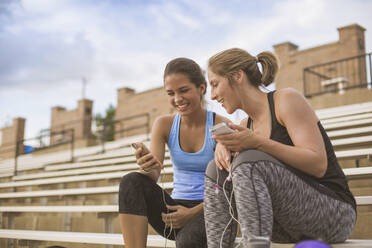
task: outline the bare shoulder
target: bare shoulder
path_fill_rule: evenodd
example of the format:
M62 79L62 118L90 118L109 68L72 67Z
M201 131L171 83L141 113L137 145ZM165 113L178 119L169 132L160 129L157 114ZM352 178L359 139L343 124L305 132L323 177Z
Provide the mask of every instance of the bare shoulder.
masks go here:
M175 115L176 114L170 114L166 115L162 115L157 117L154 122L152 128L152 132L154 132L159 136L163 137L166 141L167 140L170 132Z
M276 91L274 98L276 113L277 118L279 122L282 122L284 117L288 115L292 115L296 116L297 115L302 116L306 115L312 118L316 118L315 113L311 105L307 100L302 93L295 89L291 88L281 89Z
M278 90L274 96L274 98L275 106L281 108L285 107L285 110L289 108L290 109L302 108L304 107L312 109L311 105L310 104L303 95L303 94L296 90L297 89L290 88L286 88L284 89Z
M154 122L155 123L163 125L172 125L173 120L175 116L175 114L169 114L165 115L162 115L157 117Z
M292 100L293 98L296 99L301 99L305 101L306 101L305 97L297 90L293 88L285 88L283 89L277 90L274 96L276 99L277 100L282 101Z

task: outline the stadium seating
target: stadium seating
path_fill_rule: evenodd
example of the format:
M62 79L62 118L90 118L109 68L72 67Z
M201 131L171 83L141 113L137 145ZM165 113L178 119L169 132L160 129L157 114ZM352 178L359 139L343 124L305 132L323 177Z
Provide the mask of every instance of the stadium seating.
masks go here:
M98 146L78 149L74 152L75 160L70 162L70 151L41 155L34 155L30 154L21 156L18 161L18 174L13 176L13 160L0 161L0 247L10 247L16 243L33 247L49 245L58 245L66 247L122 247L123 241L119 226L117 209L119 184L121 177L127 173L138 170L130 143L137 141L144 141L147 136L136 136L112 142L105 143L105 153L101 153L102 147ZM320 110L317 113L327 132L335 148L336 154L348 179L351 189L356 197L358 208L358 221L350 240L344 244L333 245L333 247L372 247L372 228L370 224L372 220L372 182L372 165L370 160L372 153L372 132L371 123L372 103L365 103L356 105ZM164 189L170 192L173 185L173 170L167 151L164 162L165 168L162 173L160 184ZM148 247L164 247L166 241L149 227ZM273 247L293 247L293 244L274 244ZM167 240L167 247L175 247L175 243Z

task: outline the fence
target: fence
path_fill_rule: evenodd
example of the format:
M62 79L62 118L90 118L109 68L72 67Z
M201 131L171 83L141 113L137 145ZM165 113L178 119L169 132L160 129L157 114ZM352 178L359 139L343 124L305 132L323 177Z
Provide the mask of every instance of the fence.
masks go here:
M0 152L3 153L14 153L14 175L17 175L18 159L19 155L25 154L25 143L32 141L32 144L34 151L44 150L66 144L70 144L71 161L74 161L74 145L76 137L76 132L74 127L82 121L77 120L65 124L53 127L53 130L49 129L43 129L37 137L19 140L16 143L2 144ZM123 137L124 134L131 131L145 128L146 135L149 135L150 131L150 113L143 113L124 118L100 123L97 127L97 133L100 137L95 137L100 140L102 148L101 152L105 153L105 142L109 141L108 137L110 134L119 134L118 138ZM138 119L142 119L145 121L138 123ZM124 123L130 121L132 123Z
M100 134L100 139L102 147L102 153L106 152L105 151L105 142L108 141L108 137L111 135L115 137L115 133L120 135L115 138L119 138L125 137L125 133L131 131L140 129L145 128L146 134L149 135L150 131L150 113L143 113L111 121L107 121L98 126L97 129ZM135 121L140 119L144 119L144 123L139 123ZM124 123L130 121L131 121L129 125Z
M303 72L304 94L307 98L328 93L335 93L337 92L342 94L347 90L355 88L371 88L372 84L371 81L372 75L371 56L372 52L367 54L360 55L326 63L316 65L305 68Z
M23 154L24 154L24 149L19 148L23 148L25 143L31 141L38 141L39 145L40 146L32 146L34 147L34 151L39 151L66 144L70 144L70 153L71 161L73 161L74 155L74 129L64 129L66 130L52 132L52 131L47 132L47 130L43 130L39 136L33 138L18 140L16 144L15 150L14 163L14 175L17 175L18 163L18 157ZM57 142L48 144L42 141L45 140L43 139L50 137L48 138L57 137Z

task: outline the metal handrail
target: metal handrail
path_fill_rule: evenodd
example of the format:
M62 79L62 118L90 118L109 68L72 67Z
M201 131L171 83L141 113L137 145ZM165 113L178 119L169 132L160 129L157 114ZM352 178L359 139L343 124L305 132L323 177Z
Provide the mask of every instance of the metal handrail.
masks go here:
M61 145L70 143L71 161L75 160L74 159L74 150L75 132L73 128L65 129L58 131L53 131L49 128L50 129L43 129L40 135L32 138L18 140L16 143L7 143L6 145L13 148L13 149L9 149L9 152L15 148L14 161L14 175L17 175L18 163L18 157L24 153L24 151L20 151L20 147L27 141L34 140L39 140L41 145L42 138L47 137L51 137L55 135L61 134L64 136L69 135L70 139L40 147L35 150L36 151L50 148ZM116 130L114 130L114 134L121 133L142 128L146 128L146 134L149 135L150 131L150 113L142 113L123 118L109 121L104 121L102 124L102 134L100 138L102 148L101 152L104 153L105 151L105 143L107 139L107 135L106 131L108 126L114 124L121 123L126 121L145 117L146 119L145 123L141 124L137 124ZM4 143L1 147L0 153L4 151ZM70 124L78 121L74 121L69 123ZM46 132L48 134L42 134Z
M66 126L74 125L82 122L83 121L91 121L94 119L92 118L84 118L80 119L74 120L61 124L51 126L53 127L42 129L41 128L40 133L46 132L50 132L53 128L53 130L58 129L60 129L62 126L62 130L64 130ZM70 126L69 130L71 128Z
M351 89L372 87L372 58L371 60L372 53L363 54L323 63L310 66L303 69L303 82L304 94L307 98L320 95L327 93L334 93ZM342 78L349 79L346 81L329 84L321 83L327 80L335 79L336 78Z
M45 135L41 135L31 138L19 140L16 143L16 149L14 159L14 173L12 173L16 176L17 175L18 165L18 157L24 153L18 150L22 144L23 146L25 141L36 140L40 140L44 137L45 137L62 134L64 138L66 136L64 135L69 135L71 139L65 140L61 142L52 144L38 148L37 151L46 149L58 146L65 144L70 144L70 157L71 163L74 159L74 129L63 129L65 130L50 132L49 134Z
M354 56L340 59L327 62L323 63L310 66L305 68L305 69L309 69L318 67L332 64L345 61L350 60L352 60L356 58L365 57L367 55L371 55L372 53L372 52L370 53L368 53Z
M114 134L121 133L133 130L139 129L145 127L146 129L146 134L149 135L150 131L150 115L147 111L146 113L143 113L130 116L119 119L105 121L99 126L102 126L102 131L101 140L100 138L102 148L101 152L104 153L105 151L105 143L107 140L107 133L106 131L108 126L112 125L113 124L122 123L129 120L146 117L146 122L142 124L138 124L117 130L114 130Z

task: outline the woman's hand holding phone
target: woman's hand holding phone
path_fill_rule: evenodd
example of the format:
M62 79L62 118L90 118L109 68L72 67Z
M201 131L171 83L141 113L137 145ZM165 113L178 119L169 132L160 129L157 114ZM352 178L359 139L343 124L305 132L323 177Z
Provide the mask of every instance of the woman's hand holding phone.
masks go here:
M227 150L237 153L249 149L258 149L262 141L262 138L249 129L249 128L231 123L227 126L234 131L233 132L224 130L224 132L218 134L214 133L212 137L219 143L226 147Z
M162 163L158 160L142 142L138 142L136 143L132 143L132 147L137 150L135 152L137 163L144 172L149 173L153 170L161 170L163 167Z

